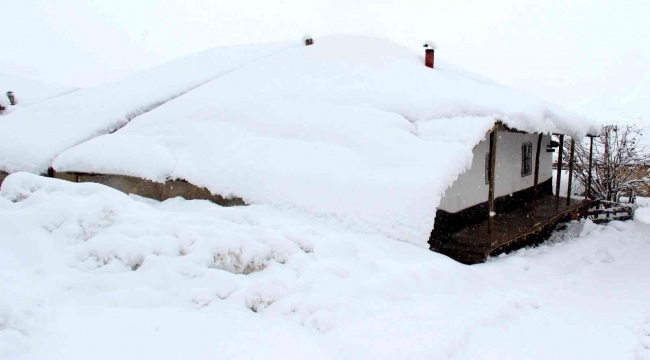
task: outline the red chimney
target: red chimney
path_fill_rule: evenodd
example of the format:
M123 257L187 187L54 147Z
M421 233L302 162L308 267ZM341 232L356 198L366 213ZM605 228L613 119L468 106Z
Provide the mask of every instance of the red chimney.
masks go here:
M429 67L430 68L434 68L434 53L437 47L436 44L430 41L426 41L423 46L425 49L425 66Z

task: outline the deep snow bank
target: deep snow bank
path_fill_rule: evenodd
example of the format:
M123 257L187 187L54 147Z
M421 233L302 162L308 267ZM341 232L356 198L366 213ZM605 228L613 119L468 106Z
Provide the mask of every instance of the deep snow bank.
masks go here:
M635 222L613 222L606 226L573 223L544 246L519 251L470 268L424 249L383 237L353 233L328 222L264 206L225 209L205 201L170 200L160 203L128 196L97 184L77 184L25 174L12 174L2 186L0 210L0 359L124 359L213 359L215 354L232 359L270 358L351 359L460 359L587 358L591 359L648 358L650 288L638 285L650 282L648 225ZM255 264L247 276L235 264ZM216 261L231 253L231 262Z
M171 62L114 82L94 87L87 88L24 108L19 109L4 117L0 129L0 170L8 172L26 171L34 173L42 173L46 171L55 157L64 150L96 136L109 133L123 126L131 119L194 88L247 64L297 45L299 41L282 43L225 47L206 51Z
M424 67L421 54L386 40L359 36L333 36L320 39L312 46L296 48L238 69L138 118L116 133L94 139L62 153L53 163L55 170L131 175L158 181L180 178L224 196L234 195L251 204L266 204L299 210L319 217L332 218L364 232L382 234L426 247L437 207L446 188L471 164L472 150L498 119L519 130L569 133L580 137L596 130L591 121L530 96L499 85L438 60L435 70Z
M4 285L0 291L0 355L10 358L33 347L32 338L44 337L47 356L57 358L46 346L60 346L60 339L49 343L44 334L51 336L53 321L64 321L55 334L74 337L75 328L88 328L83 319L102 315L111 308L159 310L167 314L170 306L179 318L186 316L197 321L197 326L205 326L194 311L219 303L224 306L221 317L223 336L237 332L238 336L258 336L273 330L272 322L265 326L252 314L261 313L281 299L287 300L274 314L294 314L299 318L288 323L288 328L297 333L292 337L302 337L299 323L308 326L314 331L326 332L335 326L336 316L329 310L345 307L345 299L356 296L358 288L350 287L340 295L327 294L330 284L312 294L304 293L323 279L346 277L347 270L340 266L339 261L356 263L359 247L350 241L350 233L299 214L285 213L259 206L224 208L206 201L188 201L178 198L161 203L129 196L105 186L91 183L79 184L22 173L9 175L2 185L0 200L0 279ZM461 268L450 260L413 246L380 238L371 238L362 245L376 253L367 261L363 273L380 269L373 261L407 261L412 264L434 259ZM228 348L224 342L222 350L238 358L263 354L280 354L273 344L263 339L255 342L263 348L245 351ZM79 294L83 299L74 315L65 310L65 304ZM63 350L78 357L86 347ZM289 339L293 336L283 330L272 336ZM317 258L324 268L308 270ZM318 353L316 349L303 343L307 353ZM112 316L99 321L109 323ZM114 329L106 323L104 329Z

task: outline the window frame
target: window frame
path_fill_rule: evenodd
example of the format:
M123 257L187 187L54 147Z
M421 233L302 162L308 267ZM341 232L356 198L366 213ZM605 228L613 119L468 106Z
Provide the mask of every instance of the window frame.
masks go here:
M532 175L533 171L533 161L532 159L533 145L531 141L527 141L522 144L521 149L521 177L526 177Z
M490 153L489 151L485 154L484 177L485 185L489 185L489 181L490 163Z

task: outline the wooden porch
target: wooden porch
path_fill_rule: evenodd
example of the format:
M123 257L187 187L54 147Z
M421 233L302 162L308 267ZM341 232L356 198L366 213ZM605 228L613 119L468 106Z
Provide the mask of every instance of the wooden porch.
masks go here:
M495 255L525 246L536 244L546 239L555 228L558 223L576 218L583 205L583 201L571 199L569 205L563 197L558 203L556 196L548 195L538 199L535 210L530 206L519 209L512 212L499 214L494 217L494 226L492 234L488 234L488 220L465 228L452 236L450 241L435 243L433 250L446 255L460 262L468 264L484 262L488 256Z
M499 131L514 132L522 132L509 128L498 121L489 133L488 198L486 219L480 223L472 222L446 239L431 239L430 244L432 250L445 254L458 261L468 264L484 262L489 256L540 243L548 238L558 223L579 218L581 213L585 212L589 206L581 200L570 199L574 159L575 139L571 138L568 167L567 198L560 198L561 171L557 171L555 195L545 194L539 191L539 169L540 155L543 133L538 134L534 166L534 184L532 188L532 201L524 206L512 211L497 213L495 207L496 157L498 135ZM562 165L564 134L558 134L559 142L554 146L559 148L558 164ZM589 175L592 168L593 136L590 140ZM589 190L592 183L590 174L585 198L589 199Z

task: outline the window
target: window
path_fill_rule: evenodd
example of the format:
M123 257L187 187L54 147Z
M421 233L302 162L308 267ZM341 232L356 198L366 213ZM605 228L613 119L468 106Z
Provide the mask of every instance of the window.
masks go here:
M528 176L532 174L532 142L529 142L522 144L522 159L521 176L523 177Z
M489 151L488 151L485 156L485 184L487 185L489 184L489 180L490 162L490 155Z

